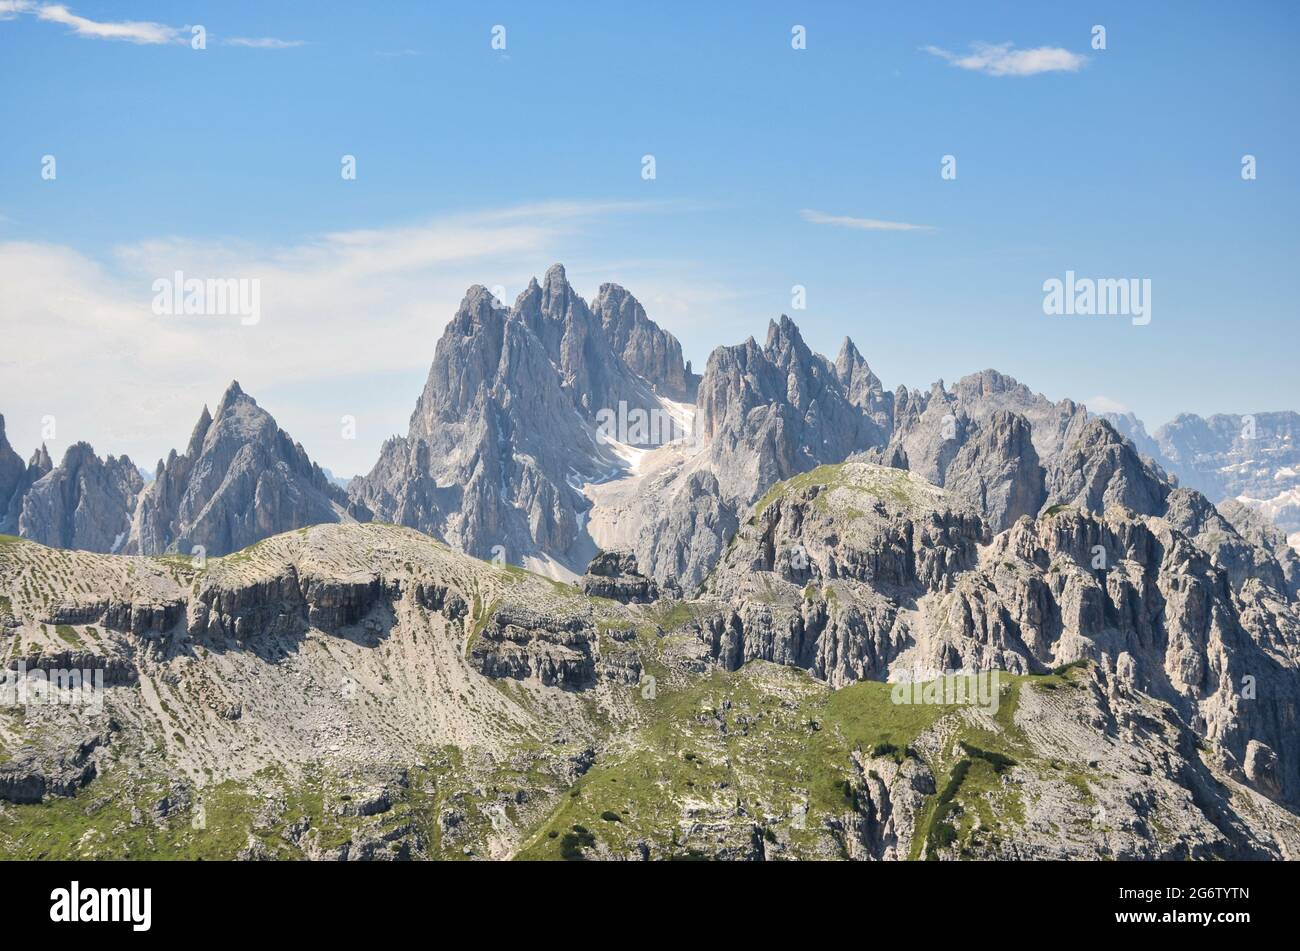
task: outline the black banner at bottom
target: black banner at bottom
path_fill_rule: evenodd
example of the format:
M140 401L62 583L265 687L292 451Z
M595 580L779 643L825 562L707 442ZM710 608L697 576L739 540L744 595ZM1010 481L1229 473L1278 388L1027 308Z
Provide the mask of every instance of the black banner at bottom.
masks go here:
M84 938L100 933L126 939L239 937L243 935L339 938L351 935L374 937L376 927L419 927L433 916L501 937L521 927L556 928L561 940L581 940L581 933L615 934L679 926L689 919L692 937L728 936L790 917L795 922L824 914L846 926L870 928L873 938L968 933L971 929L1042 928L1073 937L1132 932L1181 938L1193 931L1228 939L1260 926L1278 928L1293 916L1298 867L1290 863L1097 863L711 864L602 864L458 863L341 865L254 863L0 863L8 939L45 934Z

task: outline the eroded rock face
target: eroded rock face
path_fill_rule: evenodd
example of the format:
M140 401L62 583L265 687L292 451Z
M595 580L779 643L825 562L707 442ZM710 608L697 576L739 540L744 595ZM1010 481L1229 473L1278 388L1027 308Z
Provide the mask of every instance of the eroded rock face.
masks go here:
M914 755L902 755L901 762L892 755L874 755L857 753L854 758L859 771L855 810L846 816L845 826L849 833L844 840L854 848L856 858L890 861L903 861L909 858L919 819L927 798L936 792L934 776L924 762Z
M1116 506L1138 513L1156 515L1163 513L1170 487L1138 454L1132 444L1119 435L1110 423L1101 419L1092 419L1085 424L1077 439L1070 442L1051 461L1048 468L1046 506L1074 505L1093 512L1101 512Z
M586 573L580 581L580 586L583 593L591 596L607 598L625 603L648 603L657 600L659 596L658 587L652 579L647 578L638 571L635 555L617 552L601 552L589 565Z
M675 401L694 403L700 376L693 373L689 361L683 361L681 346L676 339L648 318L642 305L624 288L616 284L601 284L590 310L599 320L613 352L618 355L630 370L651 384L656 391Z
M499 610L488 622L470 649L470 663L486 677L522 680L536 677L543 685L574 689L590 685L596 678L595 649L596 629L582 617L568 617L536 613L517 608Z
M159 754L163 769L192 758L222 775L232 760L254 773L268 747L291 763L348 763L326 806L336 818L362 821L346 840L318 841L305 819L285 827L279 839L313 859L426 857L433 848L503 857L522 843L552 841L540 833L581 773L606 768L658 778L637 791L599 777L583 789L622 818L604 820L588 850L593 857L838 858L1280 858L1300 846L1294 718L1300 624L1290 598L1267 582L1268 552L1253 552L1196 492L1173 494L1168 517L1064 508L994 534L962 500L906 471L853 462L814 470L778 487L742 526L700 599L623 604L449 550L419 533L389 525L333 524L284 534L199 570L177 561L56 552L11 539L0 558L0 581L32 663L118 667L104 702L134 736L171 738ZM891 690L877 681L921 668L992 668L1036 675L1079 658L1087 661L1059 675L1025 678L1009 711L959 706L879 743ZM131 783L134 758L57 759L78 745L85 724L62 706L24 718L57 742L34 759L5 733L10 770L0 769L0 795L28 801L95 780L86 763ZM1009 758L958 799L982 820L957 843L920 824L940 784L986 735L1014 745ZM375 781L417 744L445 758L433 820L442 825L443 846L422 839L403 781ZM139 821L174 829L197 801L196 790L174 780L143 786ZM811 791L790 767L807 746L833 774L832 786ZM35 567L76 582L50 603L21 583ZM628 578L634 565L614 552L596 562L591 578ZM53 625L71 625L91 648L68 650ZM651 836L661 814L681 815L677 836ZM1248 555L1258 567L1238 584L1231 571ZM494 824L474 803L500 804ZM485 751L486 771L462 774Z
M253 399L245 394L236 381L226 390L213 417L205 407L183 454L172 453L158 464L156 478L145 488L134 516L126 552L150 555L201 549L208 555L221 555L238 550L277 533L323 522L335 522L357 516L366 521L370 513L354 508L349 515L347 497Z
M1300 796L1300 748L1294 728L1300 679L1300 616L1287 573L1272 552L1244 538L1196 492L1151 489L1140 468L1132 476L1132 449L1102 423L1100 465L1080 465L1081 484L1071 497L1104 505L1104 513L1067 505L1035 519L1023 514L1008 531L991 538L978 515L964 513L956 498L905 472L858 463L824 468L789 482L740 531L706 586L717 606L699 618L696 633L715 662L730 670L756 658L802 667L833 684L894 676L901 670L996 669L1035 674L1081 658L1118 664L1128 684L1167 701L1217 746L1226 767L1245 774L1252 739L1277 752L1277 764L1256 752L1260 790L1294 799ZM1162 515L1140 514L1135 507L1155 507L1159 499Z
M624 464L602 444L598 429L636 413L665 413L655 389L681 397L694 381L680 359L680 345L647 319L634 298L612 284L603 288L594 314L568 283L563 268L556 264L540 284L534 279L507 311L482 287L471 288L438 344L435 359L406 436L387 442L373 471L350 485L351 495L383 519L427 531L480 558L501 555L513 564L537 555L579 574L595 550L582 525L590 503L576 486L604 478ZM661 427L615 427L609 438L636 444L662 436Z
M724 547L744 511L772 484L825 462L837 462L855 453L886 444L889 430L881 423L889 403L879 392L879 382L849 343L838 367L811 351L788 316L770 323L766 343L761 348L752 338L738 346L717 348L711 355L699 387L694 439L702 448L669 477L654 485L634 517L642 525L635 549L639 563L662 584L670 579L689 592L699 584Z
M20 498L17 519L17 534L52 547L75 548L99 552L116 552L122 550L143 484L143 478L127 456L100 459L85 442L70 446L59 466L37 478ZM34 460L37 471L43 467L43 459Z
M1025 417L1010 411L998 411L991 416L961 448L946 470L944 486L983 514L994 532L1005 530L1023 515L1037 515L1046 498L1045 475L1033 444L1031 426Z
M1206 418L1193 414L1181 414L1151 435L1133 414L1102 414L1143 453L1176 478L1180 485L1198 490L1217 505L1237 503L1253 508L1288 534L1300 530L1300 414L1290 411L1249 414L1216 414Z
M41 803L47 796L71 797L95 779L97 772L95 753L111 737L111 732L106 729L83 737L69 749L60 751L25 748L18 751L10 761L0 765L0 800L21 804Z
M13 450L6 438L4 417L0 414L0 533L4 533L5 515L15 494L26 490L25 479L27 471L20 456Z
M863 679L882 679L914 634L904 606L930 594L951 590L961 573L974 567L988 532L978 514L906 471L848 462L798 478L741 528L706 585L707 596L722 603L697 627L712 656L727 670L756 658L803 667L836 685Z

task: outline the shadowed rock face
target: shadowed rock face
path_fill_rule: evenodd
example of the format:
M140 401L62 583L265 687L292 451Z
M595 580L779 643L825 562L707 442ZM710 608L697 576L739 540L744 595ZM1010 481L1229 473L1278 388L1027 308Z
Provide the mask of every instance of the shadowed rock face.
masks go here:
M689 361L683 361L680 342L648 318L642 305L624 288L616 284L607 283L601 285L590 309L599 320L610 346L631 371L647 381L662 395L679 402L694 402L700 377L692 372Z
M579 583L580 589L586 595L606 598L624 603L649 603L659 599L659 589L653 580L646 577L639 572L635 556L627 553L611 552L601 552L592 561Z
M19 518L22 512L23 501L29 489L38 481L53 470L53 463L44 445L32 455L27 465L13 481L5 509L0 514L0 534L19 534Z
M405 437L389 440L372 472L353 481L349 491L380 518L427 531L480 558L500 555L514 563L539 556L579 574L595 550L582 525L590 504L577 487L615 472L623 463L603 447L597 433L605 413L664 412L655 389L676 400L693 389L693 377L681 362L678 342L647 320L637 301L616 285L604 285L593 312L568 284L563 268L556 264L540 283L532 281L508 311L480 286L471 288L437 345L434 362ZM637 442L621 433L612 433L620 441Z
M0 533L4 532L5 518L11 500L18 492L26 490L25 479L27 471L20 457L9 444L6 437L4 417L0 414Z
M662 584L671 580L691 592L705 576L739 523L740 513L774 483L826 462L838 462L854 453L886 444L889 432L876 417L888 403L879 393L878 382L849 342L837 367L808 348L793 321L784 316L770 324L766 343L762 348L751 338L739 346L718 348L712 353L700 383L695 424L700 451L655 488L655 497L645 498L637 518L642 526L636 545L637 561Z
M18 535L53 547L76 548L100 552L120 552L126 539L137 498L143 486L143 478L127 456L99 459L87 443L77 443L68 448L59 466L39 476L21 498L16 521ZM45 456L34 461L28 472L35 475L49 459Z
M851 340L846 336L835 364L835 372L850 402L864 409L874 422L887 434L892 432L894 421L894 394L884 390L881 381L871 370L865 359Z
M155 479L143 491L131 528L127 553L153 555L201 547L210 555L226 554L280 532L322 522L335 522L347 518L347 497L253 399L232 383L222 398L213 417L205 407L183 455L172 451L165 461L160 460ZM353 511L364 519L369 515L358 508Z
M1043 506L1046 494L1044 469L1039 465L1029 421L1017 413L1001 409L993 414L960 449L945 473L945 487L980 511L995 532L1008 528L1023 515L1036 515Z
M1118 434L1108 421L1094 418L1086 423L1078 439L1068 444L1049 464L1046 506L1074 505L1091 512L1102 512L1116 505L1140 514L1163 515L1170 487L1138 454L1133 445Z

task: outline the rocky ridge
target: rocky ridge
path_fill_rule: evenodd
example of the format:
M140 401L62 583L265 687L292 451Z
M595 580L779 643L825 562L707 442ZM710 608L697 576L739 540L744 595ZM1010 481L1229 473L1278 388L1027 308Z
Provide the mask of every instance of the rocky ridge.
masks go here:
M174 557L106 557L11 540L0 546L0 588L9 604L7 665L54 656L76 639L83 653L116 664L102 715L118 723L85 790L46 793L94 850L95 811L74 806L100 787L143 803L125 838L144 854L159 848L159 830L190 816L198 803L256 797L234 814L243 857L672 857L761 858L1074 857L1188 858L1293 856L1300 840L1294 721L1300 623L1284 567L1186 489L1172 495L1163 516L1062 506L996 535L965 501L902 470L852 463L821 467L777 485L757 503L699 598L624 604L505 565L473 560L407 528L337 523L283 534L202 567ZM20 725L0 717L0 741L25 775L69 761L89 724L73 707L33 706ZM893 683L918 671L959 668L1006 671L994 704L898 704ZM30 815L17 803L0 807L0 851ZM610 552L592 577L631 578L631 562ZM319 806L298 818L289 804L306 791ZM168 763L165 786L147 764Z

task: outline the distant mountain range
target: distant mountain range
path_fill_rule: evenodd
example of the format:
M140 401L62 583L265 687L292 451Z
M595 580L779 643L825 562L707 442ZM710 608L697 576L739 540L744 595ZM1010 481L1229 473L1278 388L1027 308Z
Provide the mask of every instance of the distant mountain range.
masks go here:
M1241 415L1217 414L1207 418L1183 413L1151 435L1132 413L1103 415L1145 455L1160 465L1183 485L1197 489L1216 503L1232 498L1258 511L1290 535L1300 533L1300 413L1288 411Z

